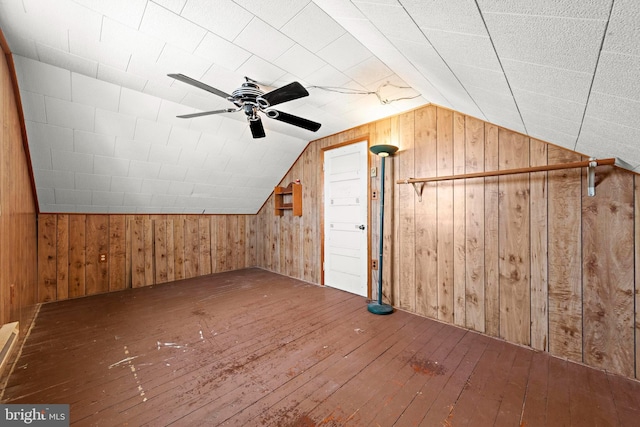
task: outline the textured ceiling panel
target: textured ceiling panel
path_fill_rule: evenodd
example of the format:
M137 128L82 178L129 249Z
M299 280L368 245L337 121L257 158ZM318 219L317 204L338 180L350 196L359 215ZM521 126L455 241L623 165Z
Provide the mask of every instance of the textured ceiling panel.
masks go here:
M356 1L355 4L360 10L386 37L416 42L424 41L424 36L421 31L414 23L414 21L404 8L399 4L392 2L388 4L379 4L368 2L364 2Z
M215 63L225 67L230 70L235 70L251 56L250 53L219 36L210 32L209 31L193 53L203 58L207 58Z
M263 0L235 0L236 3L253 14L262 17L260 18L272 26L279 29L288 22L306 6L311 2L308 0L271 0L267 2Z
M502 58L543 65L576 71L593 73L597 60L606 22L605 20L589 20L581 19L497 14L485 13L484 17L498 55Z
M616 52L631 55L640 56L640 43L636 42L640 39L640 10L636 0L616 0L612 10L609 25L607 29L607 36L604 43L603 50Z
M555 97L585 104L588 96L592 79L591 74L559 69L504 59L502 63L507 79L513 89L520 89L536 93Z
M321 50L317 52L319 56L338 69L338 70L343 71L354 66L363 61L372 55L370 51L363 46L357 39L350 34L345 34L334 41Z
M330 44L345 33L344 29L314 3L309 3L304 9L284 25L281 29L282 32L312 52L316 52Z
M138 28L147 4L146 0L111 0L107 2L100 0L75 0L75 2L100 13L133 28Z
M242 31L234 40L235 44L254 54L268 61L272 61L277 58L294 45L292 40L260 19L254 17Z
M206 32L204 28L194 25L189 21L189 17L193 10L187 6L183 14L186 18L181 17L164 8L153 3L149 2L140 26L140 31L144 34L159 39L190 52L193 52L204 36ZM196 12L194 17L199 18Z
M0 25L12 51L22 99L39 204L43 212L255 213L309 141L432 102L591 156L616 156L639 168L640 106L640 11L635 0L351 0L215 0L76 0L0 0ZM265 139L253 140L243 112L217 114L185 119L175 116L234 107L227 99L168 77L170 73L182 73L230 94L248 78L258 81L265 93L295 80L307 88L311 96L280 104L277 109L322 123L317 134L264 116Z
M199 26L215 33L231 41L250 23L254 16L249 12L231 0L216 0L215 5L209 0L188 0L181 13L183 17L191 21Z
M427 29L474 35L486 35L486 31L479 12L475 4L474 0L434 0L427 2L423 0L403 0L402 3L412 16L418 26Z
M501 0L478 0L478 4L484 13L490 13L494 12L498 13L552 16L602 20L607 20L613 0L592 0L570 1L544 0L511 0L507 1Z

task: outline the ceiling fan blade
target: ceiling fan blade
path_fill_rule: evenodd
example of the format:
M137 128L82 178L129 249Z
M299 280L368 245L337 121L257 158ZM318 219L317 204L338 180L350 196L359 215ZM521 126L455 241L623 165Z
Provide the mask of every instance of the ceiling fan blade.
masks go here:
M263 125L261 120L258 116L256 120L249 120L250 128L253 138L262 138L266 136L265 134Z
M197 113L188 114L184 115L179 115L175 117L182 118L186 118L184 119L210 115L224 113L229 113L239 111L239 110L231 108L227 109L217 110Z
M309 94L307 90L298 82L293 82L287 85L273 90L261 96L265 100L268 102L269 106L273 106L285 102L308 96Z
M268 110L270 111L277 112L277 117L274 113L268 114L268 117L296 126L315 132L321 127L321 124L307 119L284 112L276 110Z
M218 89L212 87L206 84L182 74L168 74L168 76L180 81L209 92L224 98L226 99L232 96Z

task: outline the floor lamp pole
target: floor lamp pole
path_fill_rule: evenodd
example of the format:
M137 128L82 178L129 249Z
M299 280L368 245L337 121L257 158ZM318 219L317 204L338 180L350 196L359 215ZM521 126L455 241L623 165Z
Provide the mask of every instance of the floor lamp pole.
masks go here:
M370 148L371 152L381 157L381 172L380 195L381 202L380 205L380 232L379 237L378 288L377 302L372 302L368 304L368 311L374 314L383 315L393 313L393 307L390 305L382 303L382 291L383 269L383 248L384 226L384 207L385 193L384 189L385 179L385 165L386 157L395 153L398 149L397 147L390 145L377 145Z

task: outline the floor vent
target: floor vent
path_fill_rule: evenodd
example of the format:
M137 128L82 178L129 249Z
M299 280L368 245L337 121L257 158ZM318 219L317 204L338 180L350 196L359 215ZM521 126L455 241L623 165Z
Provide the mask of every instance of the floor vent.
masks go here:
M19 322L14 322L3 325L0 329L0 375L1 375L9 360L12 352L17 342L19 331Z

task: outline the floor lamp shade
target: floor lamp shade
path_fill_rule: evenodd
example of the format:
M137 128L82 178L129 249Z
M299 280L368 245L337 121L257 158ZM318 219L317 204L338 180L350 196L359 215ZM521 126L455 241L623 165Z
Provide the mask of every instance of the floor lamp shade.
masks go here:
M379 235L378 284L377 301L368 304L368 311L374 314L385 315L393 312L393 307L387 304L382 304L382 289L383 267L383 247L384 225L384 205L385 193L384 189L385 177L385 165L386 157L394 154L399 148L395 146L385 144L381 144L370 147L372 153L381 157L380 194L380 231Z

